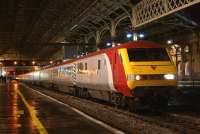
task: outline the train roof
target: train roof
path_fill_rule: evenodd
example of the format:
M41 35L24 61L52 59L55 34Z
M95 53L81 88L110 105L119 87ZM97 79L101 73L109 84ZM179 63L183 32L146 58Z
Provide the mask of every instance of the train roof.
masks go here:
M98 51L90 53L84 56L77 57L73 59L66 61L60 64L57 64L60 65L73 62L78 60L86 58L100 54L105 53L110 51L114 51L121 48L155 48L164 47L161 45L157 44L153 42L147 41L131 41L129 42L120 44L120 45L114 47L102 49ZM53 65L56 66L57 66L57 65Z
M114 51L119 49L122 48L156 48L163 47L163 46L153 42L149 41L129 41L131 42L123 43L115 47L107 48L106 49L102 49L98 51L90 53L87 55L79 57L63 62L59 64L54 65L42 68L41 70L44 70L59 66L66 64L68 64L76 61L79 60L94 56L95 56L99 54L105 53L110 51ZM29 73L31 73L30 71Z

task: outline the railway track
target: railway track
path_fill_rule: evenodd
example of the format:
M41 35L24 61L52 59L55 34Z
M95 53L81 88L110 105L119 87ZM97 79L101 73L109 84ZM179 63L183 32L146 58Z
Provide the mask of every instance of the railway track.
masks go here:
M196 133L200 133L200 118L197 118L186 115L178 114L174 113L172 114L167 114L166 119L167 120L165 121L172 122L178 127L182 127L180 128L184 131L182 132L193 132L194 134Z
M200 119L196 119L193 117L177 114L170 113L166 113L158 115L142 115L134 113L129 112L126 110L116 108L108 105L100 104L99 103L84 99L75 97L67 94L63 92L56 90L49 90L33 86L31 86L32 88L59 100L72 106L108 124L122 130L123 131L127 133L133 134L137 133L138 134L199 134L200 130Z

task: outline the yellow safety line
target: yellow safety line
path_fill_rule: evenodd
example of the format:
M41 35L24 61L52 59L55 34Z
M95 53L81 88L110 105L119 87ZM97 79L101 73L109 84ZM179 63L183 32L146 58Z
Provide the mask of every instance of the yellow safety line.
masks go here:
M45 128L36 115L35 111L34 110L30 104L28 103L23 95L20 91L19 89L18 92L18 93L24 103L27 108L32 119L34 124L38 130L40 134L48 134L47 130Z

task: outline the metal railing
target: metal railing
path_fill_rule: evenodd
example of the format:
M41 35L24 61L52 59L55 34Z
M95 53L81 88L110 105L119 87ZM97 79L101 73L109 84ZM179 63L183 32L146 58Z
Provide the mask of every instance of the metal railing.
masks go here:
M134 27L136 28L151 22L165 16L181 10L183 9L199 3L200 3L200 0L144 0L135 6L133 10L135 11L135 16L133 16L135 20L134 23L135 21Z

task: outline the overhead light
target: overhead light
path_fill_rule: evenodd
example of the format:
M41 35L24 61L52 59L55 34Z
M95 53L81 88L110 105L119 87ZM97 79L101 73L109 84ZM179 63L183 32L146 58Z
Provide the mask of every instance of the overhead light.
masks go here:
M106 43L106 46L111 46L111 43L107 42L109 43Z
M13 65L17 65L18 64L17 61L12 62L15 64Z
M141 32L138 36L140 37L138 38L144 38L144 34L142 33Z
M167 40L167 44L172 44L173 42L173 40Z
M51 64L53 64L53 61L48 62Z
M126 37L129 38L130 38L134 35L131 33L127 33Z
M32 61L32 65L35 65L36 62L34 61Z
M6 71L3 70L2 72L2 76L5 76L6 75Z

